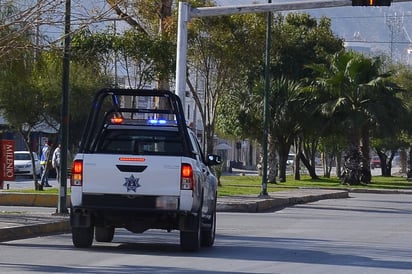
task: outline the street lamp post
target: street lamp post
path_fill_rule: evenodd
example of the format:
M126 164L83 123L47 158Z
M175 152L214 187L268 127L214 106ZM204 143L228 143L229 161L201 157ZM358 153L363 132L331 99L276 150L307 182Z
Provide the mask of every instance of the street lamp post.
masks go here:
M267 167L268 145L268 138L269 116L269 101L268 96L269 98L270 78L270 59L271 37L271 29L272 13L270 10L267 14L267 26L266 41L266 45L265 72L265 76L264 99L264 119L263 142L263 148L262 179L262 183L260 196L268 196L267 185ZM268 0L269 5L272 0Z

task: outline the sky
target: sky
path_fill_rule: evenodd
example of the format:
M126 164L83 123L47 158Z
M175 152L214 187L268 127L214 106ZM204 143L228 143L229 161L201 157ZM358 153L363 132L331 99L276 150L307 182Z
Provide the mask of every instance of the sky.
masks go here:
M412 41L409 40L412 35L412 2L405 2L403 3L392 3L391 7L350 7L328 8L312 10L298 11L308 13L313 17L318 18L325 16L331 18L332 24L332 29L335 34L349 43L356 43L371 48L375 51L393 55L399 62L406 62L408 58L407 53L408 49L412 49ZM77 0L71 0L72 4L72 30L77 29L89 24L91 29L104 29L108 27L113 28L116 16L109 8L105 0L93 0L89 1ZM42 28L52 40L63 35L63 12L60 13L60 23L52 27L48 26L43 26ZM267 3L267 0L216 0L216 4L221 6L230 5L241 5L257 3ZM129 26L121 21L116 21L116 27L119 32ZM96 18L99 14L103 14L98 24L90 24L92 18ZM290 2L290 0L271 0L274 3ZM296 2L314 1L312 0L292 0ZM358 35L355 40L354 34ZM36 0L26 0L29 1L38 1Z

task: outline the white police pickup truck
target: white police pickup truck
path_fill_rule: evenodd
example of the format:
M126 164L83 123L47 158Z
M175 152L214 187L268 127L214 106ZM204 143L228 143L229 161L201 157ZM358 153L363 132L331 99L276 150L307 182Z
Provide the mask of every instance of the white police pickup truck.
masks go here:
M141 233L149 229L180 230L180 247L187 251L196 251L201 246L212 246L215 241L217 181L209 166L220 164L220 158L216 155L204 156L195 134L187 127L179 97L169 91L153 90L103 89L96 94L88 120L86 124L79 150L72 165L71 182L71 200L70 219L72 230L72 240L75 247L90 247L94 239L99 242L112 242L116 228L125 228L134 233Z

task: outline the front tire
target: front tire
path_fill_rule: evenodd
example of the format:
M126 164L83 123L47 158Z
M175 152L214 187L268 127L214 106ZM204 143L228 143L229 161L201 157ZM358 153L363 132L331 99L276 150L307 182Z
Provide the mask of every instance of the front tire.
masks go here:
M98 242L112 242L114 236L115 228L110 226L108 227L96 226L95 229L95 240Z
M92 246L93 240L94 230L93 226L89 227L72 227L72 241L75 247L80 248L87 248Z

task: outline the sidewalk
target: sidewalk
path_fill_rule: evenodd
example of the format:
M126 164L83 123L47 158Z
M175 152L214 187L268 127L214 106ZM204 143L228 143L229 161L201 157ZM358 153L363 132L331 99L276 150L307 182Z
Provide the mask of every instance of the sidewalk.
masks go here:
M69 215L56 214L57 200L57 195L43 194L28 194L4 192L0 192L0 242L46 235L70 232ZM279 209L296 204L307 203L324 199L349 198L348 192L343 190L305 189L299 190L292 190L270 193L268 197L262 198L255 196L219 197L217 203L217 212L262 212Z

